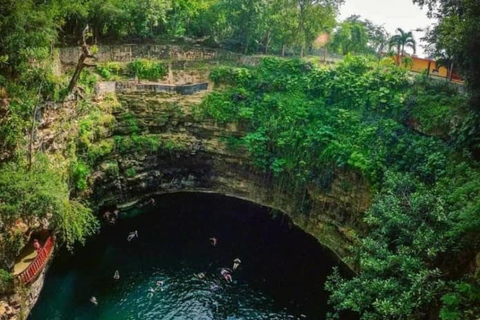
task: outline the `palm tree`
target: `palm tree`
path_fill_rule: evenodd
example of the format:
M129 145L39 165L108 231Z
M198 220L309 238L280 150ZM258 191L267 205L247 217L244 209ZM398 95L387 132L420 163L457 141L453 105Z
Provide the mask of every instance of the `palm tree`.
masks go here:
M412 31L406 32L402 29L397 27L397 32L399 33L395 35L390 38L390 46L392 47L396 47L397 49L397 57L398 55L397 65L401 64L400 63L400 56L405 54L405 47L409 47L412 48L414 53L416 52L416 42L414 38L413 37Z

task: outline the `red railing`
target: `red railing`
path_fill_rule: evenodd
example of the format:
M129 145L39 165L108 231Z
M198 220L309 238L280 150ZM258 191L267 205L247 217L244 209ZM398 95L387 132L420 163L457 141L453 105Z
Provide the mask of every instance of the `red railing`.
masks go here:
M27 284L37 277L38 275L43 269L51 254L53 250L54 244L54 240L52 236L49 236L46 241L43 247L37 251L37 255L27 268L16 277L24 284Z

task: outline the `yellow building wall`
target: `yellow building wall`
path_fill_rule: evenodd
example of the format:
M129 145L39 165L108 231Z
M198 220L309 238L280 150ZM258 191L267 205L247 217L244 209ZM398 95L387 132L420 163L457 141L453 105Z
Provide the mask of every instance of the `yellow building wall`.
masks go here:
M428 67L429 61L424 59L420 59L413 57L412 56L413 62L413 64L411 69L412 71L421 72L428 69ZM447 77L447 70L445 67L441 67L438 69L438 73L434 73L435 67L435 62L431 60L430 67L430 74L442 77Z

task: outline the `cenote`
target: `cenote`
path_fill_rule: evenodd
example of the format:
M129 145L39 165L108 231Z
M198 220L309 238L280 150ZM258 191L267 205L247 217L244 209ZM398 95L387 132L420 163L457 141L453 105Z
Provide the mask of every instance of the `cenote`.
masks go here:
M245 201L218 195L197 193L178 193L156 197L155 207L143 207L141 212L137 208L135 217L122 218L113 226L105 226L99 235L88 241L86 245L75 249L73 254L66 251L60 252L54 260L48 272L43 290L37 303L30 315L29 320L62 319L297 319L324 319L329 309L327 304L328 296L323 288L325 280L334 266L339 265L338 259L328 250L324 248L312 237L292 225L287 217L270 209ZM241 258L242 264L233 274L233 283L229 284L219 275L222 267L232 268L234 258ZM158 290L149 298L148 293L150 288L155 288L158 280L164 281L163 290ZM126 236L137 229L139 237L129 242ZM219 242L213 247L208 239L215 236ZM98 307L89 301L93 295L97 298ZM114 271L119 270L120 280L113 279ZM200 279L195 275L201 272L205 273L205 278ZM341 319L351 319L349 315Z

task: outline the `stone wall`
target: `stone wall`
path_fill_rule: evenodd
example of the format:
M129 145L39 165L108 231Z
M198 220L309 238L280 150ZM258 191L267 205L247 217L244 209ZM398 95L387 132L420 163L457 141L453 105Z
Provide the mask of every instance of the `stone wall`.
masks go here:
M97 62L108 62L112 61L119 62L129 62L139 58L143 58L164 60L185 61L203 61L207 60L234 61L238 63L250 65L259 63L259 58L239 54L220 49L207 48L199 46L171 45L139 44L132 45L124 44L122 45L99 45L98 51L95 55ZM67 47L59 49L60 62L64 65L75 65L78 61L81 51L80 47Z

